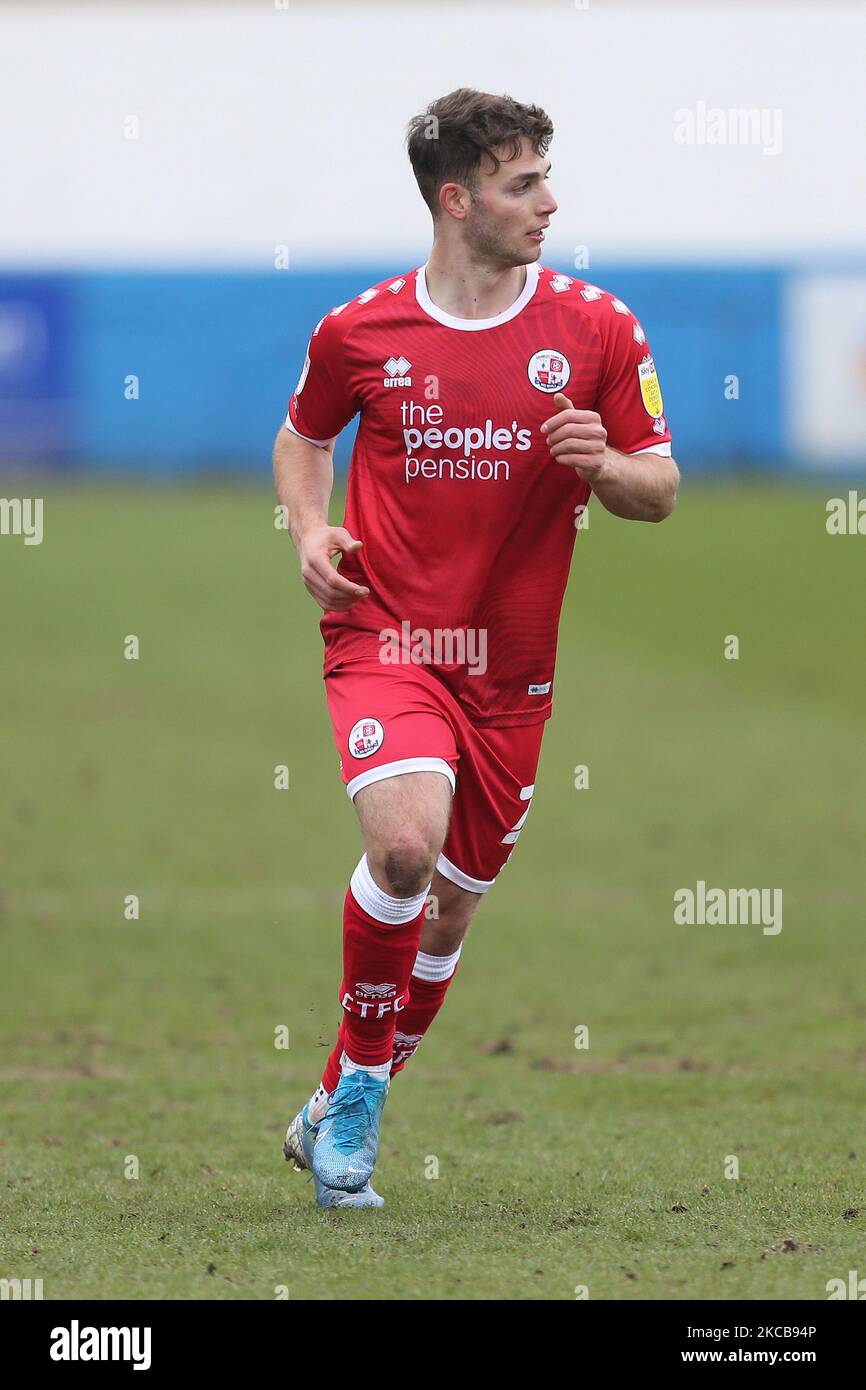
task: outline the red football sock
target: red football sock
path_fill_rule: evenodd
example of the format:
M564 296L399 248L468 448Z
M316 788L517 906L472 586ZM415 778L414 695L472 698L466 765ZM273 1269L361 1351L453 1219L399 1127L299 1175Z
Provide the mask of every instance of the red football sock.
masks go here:
M328 1060L321 1083L330 1094L340 1078L340 1061L343 1051L358 1066L383 1066L392 1060L395 1028L409 1002L409 981L417 956L428 889L410 898L394 898L380 889L371 876L365 854L354 872L344 903L343 934L343 978L339 998L344 1011L336 1046Z
M414 1053L442 1006L448 989L455 976L461 948L451 955L438 958L423 952L418 953L410 981L410 1001L406 1009L400 1014L395 1034L391 1076L397 1074Z
M325 1091L329 1094L336 1088L341 1076L341 1059L345 1046L345 1037L342 1019L338 1031L336 1044L329 1056L323 1074L321 1084Z

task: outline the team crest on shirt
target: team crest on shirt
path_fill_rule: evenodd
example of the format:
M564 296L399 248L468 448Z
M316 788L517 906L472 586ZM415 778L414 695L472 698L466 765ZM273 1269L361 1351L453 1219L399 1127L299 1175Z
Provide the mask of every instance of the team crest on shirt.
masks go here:
M647 412L653 419L659 419L663 412L663 404L660 386L652 354L647 354L637 366L642 399Z
M381 722L373 718L365 718L358 721L353 727L348 738L348 748L352 757L358 759L365 759L377 752L384 740L384 730Z
M560 350L546 349L535 353L530 359L527 370L529 379L532 385L544 393L551 393L562 391L570 378L571 366L564 354Z

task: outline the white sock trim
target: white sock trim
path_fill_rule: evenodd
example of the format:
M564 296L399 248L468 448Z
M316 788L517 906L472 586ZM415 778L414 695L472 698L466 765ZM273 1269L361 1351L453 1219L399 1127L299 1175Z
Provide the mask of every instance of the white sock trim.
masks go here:
M413 976L427 982L441 982L451 977L454 972L462 950L462 945L453 953L446 956L436 956L419 951L412 971Z
M383 1064L371 1065L365 1065L354 1063L348 1056L344 1050L341 1056L341 1075L347 1075L361 1071L379 1079L388 1080L392 1064L392 1058Z
M366 853L359 862L351 878L350 889L357 904L370 916L387 925L402 925L414 920L420 913L429 894L430 884L421 892L409 898L393 897L383 891L375 882L370 871Z

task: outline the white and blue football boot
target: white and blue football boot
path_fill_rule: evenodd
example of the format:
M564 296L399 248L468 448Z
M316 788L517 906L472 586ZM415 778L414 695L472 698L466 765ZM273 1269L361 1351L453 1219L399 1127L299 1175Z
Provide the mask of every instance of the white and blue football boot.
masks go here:
M355 1208L381 1208L385 1200L374 1191L369 1181L358 1191L348 1191L326 1187L312 1171L312 1152L319 1126L309 1119L309 1103L307 1103L291 1122L287 1131L283 1148L285 1160L293 1162L296 1171L310 1171L314 1180L317 1204L323 1209L350 1207Z
M319 1123L313 1140L310 1165L317 1180L327 1188L350 1193L358 1193L369 1184L377 1158L381 1117L390 1084L390 1078L381 1079L362 1070L352 1070L343 1074L336 1088L329 1096L327 1111Z

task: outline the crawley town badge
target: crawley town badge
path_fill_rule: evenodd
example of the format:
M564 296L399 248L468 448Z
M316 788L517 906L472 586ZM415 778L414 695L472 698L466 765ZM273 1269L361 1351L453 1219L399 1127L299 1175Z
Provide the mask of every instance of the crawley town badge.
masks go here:
M660 385L652 356L648 353L637 366L642 400L647 413L654 419L661 417L663 412L663 404Z
M571 371L570 364L564 354L557 350L547 349L534 353L528 364L528 376L532 385L542 392L551 393L562 391L569 380Z
M349 751L352 757L358 759L365 759L377 752L384 740L384 730L382 724L377 719L365 718L358 721L353 727L348 738Z

